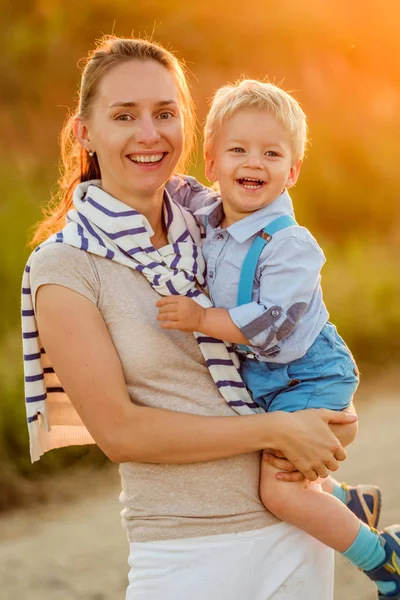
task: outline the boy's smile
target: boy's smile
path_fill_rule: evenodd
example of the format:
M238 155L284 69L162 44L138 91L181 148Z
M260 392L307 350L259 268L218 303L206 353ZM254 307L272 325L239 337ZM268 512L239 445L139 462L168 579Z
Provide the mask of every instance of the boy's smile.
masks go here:
M287 131L268 110L256 108L244 108L236 111L231 117L227 117L217 137L216 145L206 157L206 175L212 181L218 181L221 193L225 215L224 226L228 226L274 201L285 189L293 186L296 182L301 164L300 160L293 164L291 140Z

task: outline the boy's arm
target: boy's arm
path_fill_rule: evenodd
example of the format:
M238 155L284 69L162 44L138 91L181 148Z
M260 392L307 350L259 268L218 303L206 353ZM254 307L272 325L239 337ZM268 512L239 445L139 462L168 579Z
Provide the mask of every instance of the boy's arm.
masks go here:
M213 204L219 197L217 193L211 188L204 186L193 177L180 175L175 175L166 183L166 189L174 201L186 208L193 213L201 208Z
M265 352L272 352L279 351L279 342L288 337L293 331L306 311L316 288L320 285L320 272L325 260L323 253L310 233L302 228L301 232L296 232L272 242L270 247L266 246L266 251L262 253L259 266L260 282L259 301L235 307L229 310L232 320L240 330L244 337L248 339L251 346L259 348Z
M192 299L184 296L169 296L159 300L156 305L160 309L157 318L161 323L161 327L165 329L171 329L189 332L197 332L229 342L239 344L247 344L249 343L240 330L234 323L231 318L228 310L220 308L204 308Z
M297 238L285 238L276 243L274 249L260 265L261 270L260 285L260 302L252 302L227 310L219 308L203 308L190 298L178 296L169 296L159 300L156 305L160 310L157 318L163 328L202 333L232 343L249 345L266 350L274 348L279 341L290 335L307 308L315 287L319 284L320 270L325 260L322 252L310 234L310 241Z

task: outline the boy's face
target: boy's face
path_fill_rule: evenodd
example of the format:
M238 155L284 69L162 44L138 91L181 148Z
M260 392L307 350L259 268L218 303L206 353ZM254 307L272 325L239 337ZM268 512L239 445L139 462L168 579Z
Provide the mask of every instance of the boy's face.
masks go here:
M289 135L285 129L268 110L253 108L240 109L225 121L210 155L206 157L206 174L210 181L219 183L225 214L229 224L240 219L269 204L279 196L285 188L293 187L297 180L301 164L299 159L294 165Z

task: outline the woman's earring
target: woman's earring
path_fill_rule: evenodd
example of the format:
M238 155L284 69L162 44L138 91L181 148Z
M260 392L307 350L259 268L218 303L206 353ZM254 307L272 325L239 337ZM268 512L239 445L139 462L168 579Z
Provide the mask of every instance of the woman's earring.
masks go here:
M88 153L90 157L93 157L95 153L95 152L91 150L89 150Z

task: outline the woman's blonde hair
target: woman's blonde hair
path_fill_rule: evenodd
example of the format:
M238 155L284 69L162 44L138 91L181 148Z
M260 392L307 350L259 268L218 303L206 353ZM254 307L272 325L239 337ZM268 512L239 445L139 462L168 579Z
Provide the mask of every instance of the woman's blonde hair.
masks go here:
M288 131L290 138L294 163L303 158L307 141L307 127L306 116L299 104L292 96L274 84L248 79L242 79L232 84L228 84L218 89L213 98L204 129L204 151L206 155L211 155L219 133L225 120L241 109L248 108L254 108L266 110L274 115L279 123Z
M176 172L183 172L193 147L195 132L195 120L194 103L188 85L183 65L172 53L156 43L141 39L120 38L113 36L104 36L85 60L80 87L78 106L75 112L69 115L60 135L61 157L61 176L58 182L58 189L52 199L51 206L45 212L45 218L38 226L31 243L35 246L64 225L64 217L72 205L72 198L75 187L81 182L101 178L99 166L96 155L92 156L81 147L74 134L74 122L77 117L88 118L97 94L101 80L114 66L133 60L155 60L173 74L178 88L182 112L184 132L184 146L181 158L176 168Z

